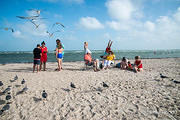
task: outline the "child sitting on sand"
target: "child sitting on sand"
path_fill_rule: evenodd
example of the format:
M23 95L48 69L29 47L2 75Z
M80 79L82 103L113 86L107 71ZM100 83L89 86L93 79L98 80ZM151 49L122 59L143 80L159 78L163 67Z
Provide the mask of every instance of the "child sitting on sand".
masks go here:
M130 61L128 61L128 70L133 70L133 67Z
M34 58L33 73L35 70L36 65L37 67L37 73L39 70L40 60L42 53L41 54L40 44L37 44L37 47L33 50Z
M140 57L141 56L135 56L134 68L135 72L136 72L140 71L138 72L143 71L143 68L142 63Z
M105 60L104 61L104 65L103 69L108 69L106 68L110 67L110 65L114 63L115 56L113 52L111 51L109 51L108 55L107 55Z
M123 56L121 63L120 64L120 68L123 69L127 69L128 67L128 62L127 64L128 60L124 57Z

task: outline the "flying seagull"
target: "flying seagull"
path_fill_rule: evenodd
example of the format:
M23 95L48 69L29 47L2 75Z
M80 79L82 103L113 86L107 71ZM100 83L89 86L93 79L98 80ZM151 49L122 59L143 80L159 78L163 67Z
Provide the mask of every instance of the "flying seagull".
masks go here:
M35 25L36 29L38 28L40 24L38 25L32 20L29 21L34 25Z
M14 32L14 29L9 27L3 27L5 28L0 28L5 30L7 30L5 31L11 30L11 32Z
M28 17L20 16L15 16L21 19L26 19L33 20L38 18L40 16L32 16Z
M51 37L55 34L53 33L60 32L62 31L58 30L56 31L52 33L51 33L47 31L45 32L49 34L49 37Z
M56 25L61 25L64 29L65 27L62 23L58 22L57 22L53 24L52 27L52 28Z
M33 11L37 13L37 17L38 15L39 17L42 10L34 9L29 9L29 11Z

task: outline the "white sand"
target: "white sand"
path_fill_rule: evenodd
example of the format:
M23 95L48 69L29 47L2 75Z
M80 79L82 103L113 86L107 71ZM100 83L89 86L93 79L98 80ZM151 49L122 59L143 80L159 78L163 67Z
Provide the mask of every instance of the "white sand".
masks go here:
M69 62L63 63L63 71L59 72L53 70L57 67L57 63L47 63L47 71L38 73L32 73L32 64L12 64L0 65L0 80L5 84L0 87L0 93L11 84L11 91L12 99L8 101L11 102L9 110L4 112L0 117L1 120L82 120L80 119L89 120L158 120L156 119L165 120L176 120L180 119L180 84L176 84L170 80L172 79L180 81L180 58L173 58L171 59L147 59L143 60L144 71L141 73L136 73L129 71L116 68L110 68L112 69L98 72L94 72L91 68L87 70L83 70L84 66L84 62ZM36 102L36 99L42 98L41 94L44 89L48 94L48 98ZM15 94L24 88L26 85L28 88L27 92L17 95ZM161 73L171 78L161 80L159 75ZM109 88L103 88L102 83L104 80L109 86ZM72 82L76 85L77 89L71 89L70 82ZM18 75L18 80L14 82L9 82L15 77L13 76ZM24 77L26 81L25 85L21 85L21 82ZM1 100L5 99L6 95L0 95ZM0 104L0 110L4 105L5 104ZM64 91L70 88L70 92ZM15 86L20 84L20 87ZM101 88L103 91L99 92Z

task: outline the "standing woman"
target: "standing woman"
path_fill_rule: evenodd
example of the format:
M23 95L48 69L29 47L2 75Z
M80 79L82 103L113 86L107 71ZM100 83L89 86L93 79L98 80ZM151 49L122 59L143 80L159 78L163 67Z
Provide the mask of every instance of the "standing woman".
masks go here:
M56 50L56 57L58 64L58 70L61 71L62 69L62 65L63 51L64 51L63 47L61 43L58 43Z
M43 65L43 70L46 71L46 66L47 58L47 54L48 50L46 46L45 47L45 42L44 41L40 44L43 45L39 48L41 48L42 56L41 57L40 70L41 72L42 67L42 63Z

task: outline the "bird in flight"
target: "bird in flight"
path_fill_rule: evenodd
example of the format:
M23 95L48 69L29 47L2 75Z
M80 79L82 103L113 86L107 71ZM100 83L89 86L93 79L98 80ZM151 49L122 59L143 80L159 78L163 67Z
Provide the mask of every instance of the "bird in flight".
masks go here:
M14 29L10 27L3 27L5 28L0 28L5 30L7 30L5 31L11 30L11 32L14 32Z
M59 30L56 31L51 33L48 31L45 32L48 33L49 37L51 37L55 34L54 33L58 32L62 32Z
M61 25L64 29L65 27L62 23L58 22L57 22L53 24L52 27L52 28L56 25Z
M21 19L25 19L32 20L38 19L39 16L32 16L28 17L20 16L15 16Z
M38 25L32 20L29 21L34 25L35 25L36 29L38 28L40 24Z
M39 17L42 10L34 9L29 9L29 11L33 11L37 13L37 17L38 15Z

